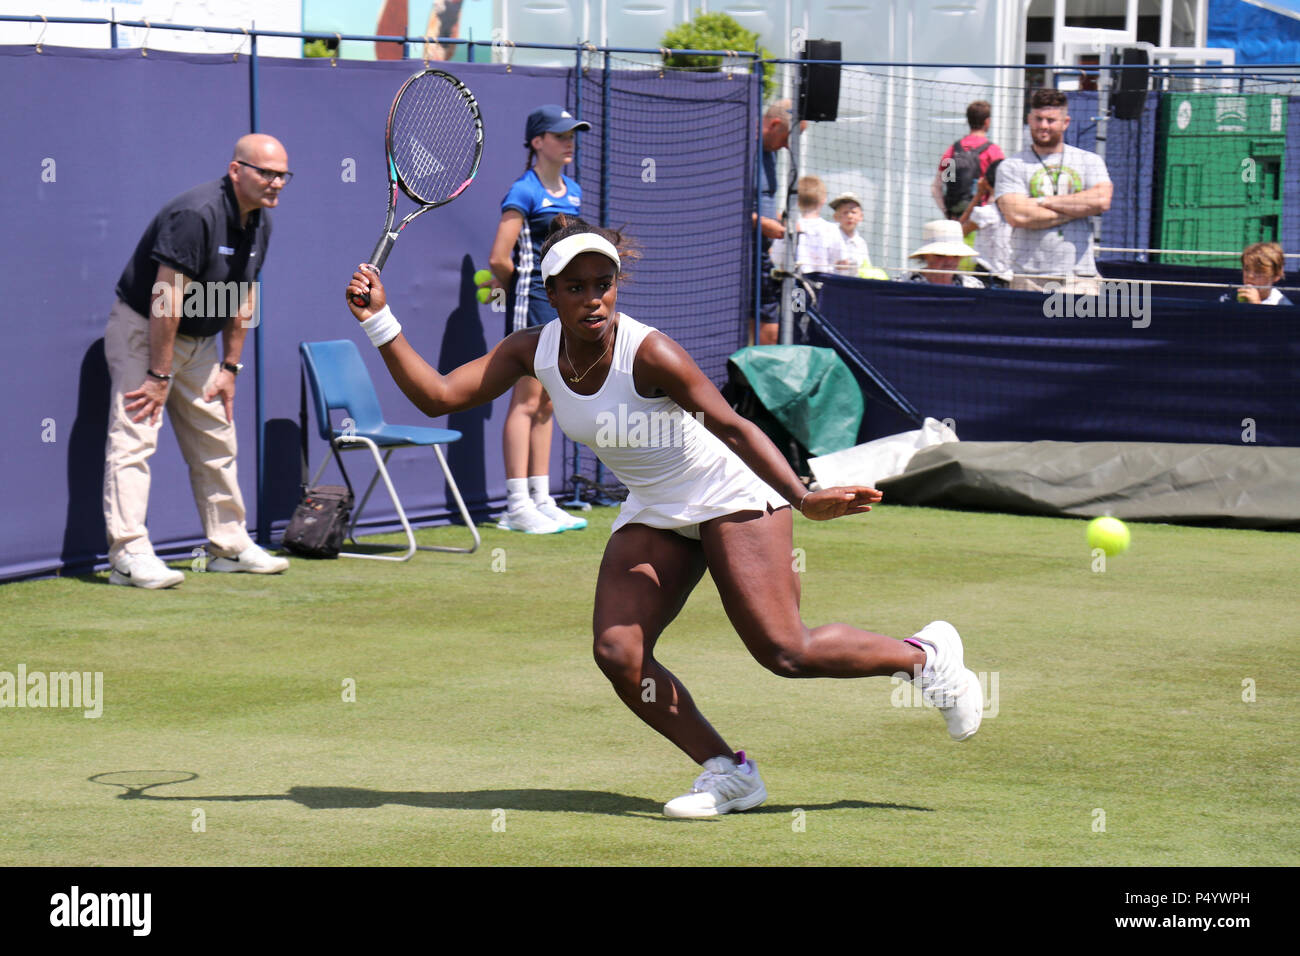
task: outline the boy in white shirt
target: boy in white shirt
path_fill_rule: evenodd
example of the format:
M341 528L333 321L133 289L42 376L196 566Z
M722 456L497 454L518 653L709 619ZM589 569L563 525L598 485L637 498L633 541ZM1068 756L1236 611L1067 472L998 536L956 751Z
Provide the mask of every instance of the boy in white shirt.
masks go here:
M804 272L833 272L839 249L839 227L821 217L820 211L826 200L827 191L824 182L817 176L800 177L797 186L797 200L800 216L796 223L798 236L796 250L796 264ZM772 260L778 269L784 267L784 240L774 240L771 250Z
M863 217L861 203L853 193L844 193L830 202L830 207L833 211L835 220L839 227L836 234L837 247L833 247L834 267L836 273L857 276L861 268L870 265L867 243L857 232Z
M1236 302L1267 305L1292 305L1291 301L1273 286L1284 277L1284 259L1282 247L1278 243L1263 242L1253 244L1244 250L1242 256L1243 285L1234 292L1226 293L1220 298L1221 302Z

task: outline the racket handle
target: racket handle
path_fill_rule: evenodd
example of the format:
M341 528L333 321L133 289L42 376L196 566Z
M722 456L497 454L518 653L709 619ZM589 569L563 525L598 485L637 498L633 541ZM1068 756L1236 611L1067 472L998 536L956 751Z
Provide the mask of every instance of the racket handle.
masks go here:
M369 292L365 292L350 297L353 304L360 308L367 308L370 304L371 298ZM372 267L370 271L379 272Z
M394 244L398 233L385 232L377 244L368 262L369 271L379 275ZM370 293L361 293L352 297L353 303L360 308L368 307L370 303Z

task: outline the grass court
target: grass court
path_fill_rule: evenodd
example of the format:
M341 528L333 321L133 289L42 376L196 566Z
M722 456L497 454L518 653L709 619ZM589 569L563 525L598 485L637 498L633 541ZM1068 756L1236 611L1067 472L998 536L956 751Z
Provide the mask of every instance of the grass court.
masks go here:
M659 658L682 679L719 732L758 761L770 794L753 812L700 822L664 819L661 804L687 790L698 768L624 709L590 658L590 612L595 576L614 510L594 510L587 531L533 537L484 528L483 548L472 556L420 553L408 564L297 559L281 578L193 573L173 592L108 587L106 574L0 586L0 671L102 671L103 716L91 720L75 709L0 709L0 865L1062 865L1288 865L1296 862L1298 680L1295 581L1300 535L1132 523L1133 548L1095 572L1081 521L881 506L866 516L818 524L795 518L807 623L842 620L901 638L939 617L955 623L991 697L980 734L962 745L949 741L940 717L887 679L787 681L754 664L728 624L707 575L659 646ZM420 530L421 543L458 543L463 528Z

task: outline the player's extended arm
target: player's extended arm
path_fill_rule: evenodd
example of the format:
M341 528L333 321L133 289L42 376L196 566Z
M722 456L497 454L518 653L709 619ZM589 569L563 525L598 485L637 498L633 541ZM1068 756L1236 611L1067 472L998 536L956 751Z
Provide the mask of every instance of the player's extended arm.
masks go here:
M1083 218L1107 212L1110 208L1114 185L1110 182L1104 182L1074 194L1062 196L1046 197L1041 207L1073 219Z
M771 440L755 425L737 414L684 350L668 336L656 332L649 335L638 350L634 365L634 384L641 394L665 393L688 413L702 415L702 423L736 454L759 477L797 509L810 519L822 520L869 511L871 504L882 500L880 491L862 486L836 487L809 493Z
M444 376L426 362L402 334L378 349L395 382L411 402L429 417L437 417L490 402L512 387L519 378L533 374L533 358L540 327L514 333L498 344L486 355L460 366ZM347 285L348 306L358 321L364 321L386 308L386 295L379 276L361 266ZM350 296L370 293L370 305L358 307Z
M489 269L502 288L509 284L514 274L512 253L523 226L524 217L517 209L507 209L502 215L489 257Z
M1047 229L1062 225L1074 218L1053 211L1022 193L1007 193L997 199L998 208L1006 222L1014 228L1031 229Z

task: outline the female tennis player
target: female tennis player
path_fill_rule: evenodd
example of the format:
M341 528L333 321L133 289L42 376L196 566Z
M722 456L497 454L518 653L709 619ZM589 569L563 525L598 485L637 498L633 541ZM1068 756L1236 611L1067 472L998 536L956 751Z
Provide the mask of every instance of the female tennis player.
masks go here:
M529 151L525 172L512 184L501 204L502 214L489 259L496 286L510 290L506 303L510 331L543 325L555 318L555 311L547 297L540 272L540 250L556 214L579 214L582 194L578 184L562 172L574 158L575 134L592 128L559 105L545 105L532 112L526 121L525 143ZM585 528L586 520L563 511L549 494L549 468L552 440L552 403L538 380L525 375L515 386L503 427L503 457L506 471L507 509L498 527L526 533L554 533Z
M808 628L799 616L800 582L791 565L793 510L815 521L867 512L882 494L866 486L807 490L775 447L755 425L737 415L683 349L667 336L615 310L626 244L622 234L561 218L544 248L541 269L548 295L559 316L543 327L514 332L483 356L442 376L414 351L389 308L378 275L358 270L347 287L349 307L381 354L396 383L417 407L433 418L491 401L527 375L538 378L551 395L559 425L571 439L588 445L629 490L605 550L596 586L593 622L595 660L624 704L704 768L689 792L666 803L665 814L675 817L706 817L753 808L767 796L753 760L733 750L697 709L686 689L653 655L655 645L707 568L715 581L728 617L755 660L779 676L842 678L910 674L945 717L951 737L962 741L977 732L984 703L978 678L964 666L962 640L952 625L938 620L904 641L837 623ZM370 306L358 308L349 296L369 291Z

